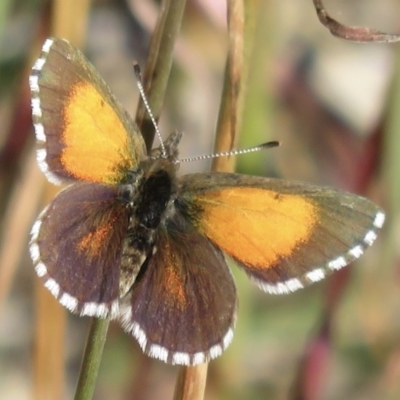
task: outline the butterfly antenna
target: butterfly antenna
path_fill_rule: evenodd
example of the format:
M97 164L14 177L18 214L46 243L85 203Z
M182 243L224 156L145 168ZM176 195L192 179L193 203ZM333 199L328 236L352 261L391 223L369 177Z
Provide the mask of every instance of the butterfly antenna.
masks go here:
M165 147L161 134L156 121L152 112L146 96L144 91L142 77L139 64L135 62L134 63L133 65L134 69L134 74L135 72L137 86L143 102L149 116L152 122L160 142L163 157L164 155L165 157L167 153Z
M270 141L257 146L245 149L222 152L213 154L197 156L183 159L179 160L181 162L186 162L197 161L207 159L211 159L221 157L226 157L245 154L255 152L269 148L277 147L281 145L281 142L277 141Z

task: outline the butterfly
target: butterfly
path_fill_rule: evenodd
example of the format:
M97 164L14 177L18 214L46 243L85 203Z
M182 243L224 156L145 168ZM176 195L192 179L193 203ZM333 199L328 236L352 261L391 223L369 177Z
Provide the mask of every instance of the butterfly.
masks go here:
M37 273L44 285L63 306L76 314L119 320L125 330L134 336L147 355L171 364L194 365L206 362L220 355L232 341L237 309L237 292L224 253L236 262L257 286L266 292L276 294L290 293L322 279L333 271L340 269L361 256L374 241L385 217L381 209L367 199L333 189L276 179L228 173L195 173L178 177L178 147L181 135L174 132L160 148L147 154L141 134L133 121L83 54L65 40L51 38L46 40L29 80L32 96L32 114L37 143L37 162L49 181L55 184L69 183L39 215L31 230L30 253Z

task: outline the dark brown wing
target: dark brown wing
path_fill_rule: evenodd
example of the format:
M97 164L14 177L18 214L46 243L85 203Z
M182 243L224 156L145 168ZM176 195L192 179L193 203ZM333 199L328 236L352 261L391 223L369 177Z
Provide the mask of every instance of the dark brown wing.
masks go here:
M144 352L150 356L174 364L192 365L201 363L220 355L229 344L232 338L236 312L236 291L232 276L220 251L180 216L176 214L166 227L160 228L154 249L154 254L143 267L132 288L130 302L122 316L122 323L125 330L135 336Z
M137 166L146 153L143 139L135 124L116 99L98 73L79 50L65 40L53 38L48 38L43 46L41 55L34 65L29 81L32 95L32 113L38 148L37 155L39 166L52 183L58 184L65 180L76 180L103 183L119 183L127 172Z
M194 226L240 265L259 287L268 292L277 294L288 293L320 280L332 271L340 269L362 255L365 249L371 245L384 221L384 214L375 204L364 198L329 188L319 187L297 182L234 174L213 173L188 175L181 178L177 206L191 221Z
M117 200L117 188L108 186L92 184L75 184L62 191L58 195L41 214L33 226L31 234L30 252L37 273L51 293L66 307L72 311L84 315L103 317L115 317L118 312L119 275L122 247L129 220L128 210L125 204Z

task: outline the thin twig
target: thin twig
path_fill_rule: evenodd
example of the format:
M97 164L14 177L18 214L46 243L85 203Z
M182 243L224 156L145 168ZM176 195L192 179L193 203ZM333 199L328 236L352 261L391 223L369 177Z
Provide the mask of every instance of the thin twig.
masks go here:
M216 132L216 137L214 151L216 153L230 150L236 145L237 139L237 134L241 120L242 110L241 97L243 66L244 44L244 27L245 23L244 16L244 6L242 1L238 0L232 0L228 2L229 51L225 71L225 76ZM212 170L230 172L234 171L235 165L234 157L213 159Z
M143 84L147 99L154 116L157 121L161 111L165 96L166 89L170 73L173 57L173 50L180 28L186 3L186 0L163 0L160 9L162 10L152 37L149 54L143 76ZM153 124L148 117L147 112L142 100L139 100L138 108L136 114L136 122L145 140L148 151L152 148L155 133Z
M173 400L200 400L204 398L205 389L207 376L208 364L204 363L197 366L189 367L181 367L178 374L175 389Z
M361 43L390 43L400 41L400 35L396 34L389 34L373 29L362 27L346 26L331 17L328 13L321 0L313 0L313 1L319 20L333 35L346 40Z

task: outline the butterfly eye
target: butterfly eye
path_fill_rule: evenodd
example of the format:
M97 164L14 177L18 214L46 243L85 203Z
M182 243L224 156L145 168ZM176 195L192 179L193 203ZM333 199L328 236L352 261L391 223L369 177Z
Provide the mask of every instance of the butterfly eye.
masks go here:
M118 199L123 202L125 202L129 204L131 203L134 192L134 186L131 184L126 184L124 185L120 185L118 188Z

